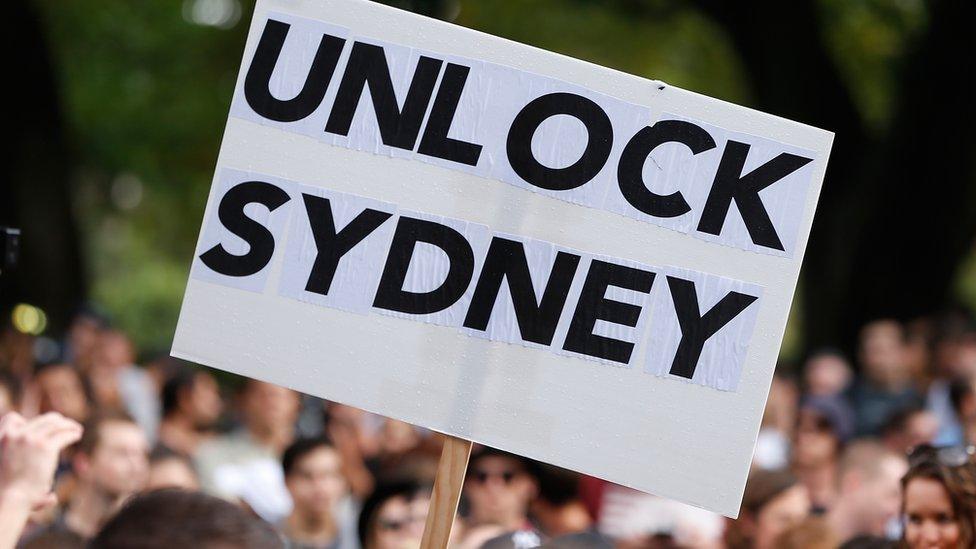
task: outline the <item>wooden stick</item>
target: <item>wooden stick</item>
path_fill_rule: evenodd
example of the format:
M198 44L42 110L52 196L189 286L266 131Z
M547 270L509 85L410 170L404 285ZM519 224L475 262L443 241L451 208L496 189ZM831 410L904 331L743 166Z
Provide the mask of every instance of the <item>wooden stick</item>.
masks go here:
M421 549L447 549L463 485L473 442L448 435L445 439L439 463L421 545Z

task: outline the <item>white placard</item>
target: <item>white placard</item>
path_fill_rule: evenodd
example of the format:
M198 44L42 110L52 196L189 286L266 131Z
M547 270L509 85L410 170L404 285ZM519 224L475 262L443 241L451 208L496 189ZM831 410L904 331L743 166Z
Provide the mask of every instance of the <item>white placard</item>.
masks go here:
M828 132L513 42L360 0L258 0L173 346L175 356L278 384L726 514L736 516L833 137Z

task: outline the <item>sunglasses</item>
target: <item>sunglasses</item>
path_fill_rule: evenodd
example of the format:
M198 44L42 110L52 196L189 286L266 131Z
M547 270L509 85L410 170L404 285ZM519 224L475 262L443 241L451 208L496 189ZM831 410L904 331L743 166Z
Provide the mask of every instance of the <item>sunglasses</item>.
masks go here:
M909 466L912 467L924 462L934 462L940 465L951 467L958 467L970 462L976 452L976 446L971 445L967 446L951 446L937 447L927 444L923 444L916 447L909 453L908 458Z
M519 473L515 471L508 470L496 473L480 470L475 470L469 477L478 484L487 484L490 479L495 478L500 478L505 485L510 485Z

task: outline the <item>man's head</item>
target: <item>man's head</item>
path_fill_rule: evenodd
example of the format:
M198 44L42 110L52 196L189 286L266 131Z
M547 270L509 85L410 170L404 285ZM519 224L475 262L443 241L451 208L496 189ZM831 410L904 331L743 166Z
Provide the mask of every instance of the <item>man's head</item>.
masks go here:
M885 424L882 430L883 441L886 447L898 454L905 455L914 447L924 444L930 444L938 434L939 426L938 418L930 411L920 408L908 408L892 415Z
M148 443L145 435L136 423L130 418L122 414L106 414L94 417L86 424L82 438L73 457L73 466L80 483L98 492L111 499L124 497L143 488L147 480L148 466Z
M90 398L80 373L73 365L60 363L40 366L35 375L35 379L39 395L41 414L53 411L82 423L87 421L90 411Z
M214 424L218 419L222 410L222 401L217 383L209 373L203 370L187 368L179 371L167 380L162 391L162 404L164 417L171 418L178 415L190 421L195 428L205 428Z
M189 458L161 447L153 451L149 459L149 468L146 486L146 490L152 490L164 488L180 488L190 490L199 489L199 479L195 469Z
M875 383L883 387L896 387L907 382L909 374L905 358L905 335L903 325L893 320L876 320L865 325L860 335L859 357L867 376Z
M900 480L908 468L906 460L903 456L891 451L877 441L857 441L847 447L841 459L838 476L839 482L839 512L843 512L855 528L854 535L866 534L875 535L884 535L887 522L897 515L900 509L901 493Z
M300 403L298 394L292 390L265 382L249 379L241 390L239 403L243 422L249 430L255 433L265 433L291 427L297 419Z
M371 495L364 501L359 515L357 527L360 543L363 549L399 549L407 547L419 547L431 499L431 490L429 485L412 481L406 481L378 485Z
M282 463L286 486L294 502L294 512L304 516L326 516L333 511L337 503L347 491L347 485L341 469L342 465L341 457L333 446L326 439L300 439L288 447L283 454Z
M93 356L94 365L108 369L118 369L132 365L135 360L135 349L129 338L121 330L109 329L99 333Z
M852 378L851 368L846 358L838 351L830 349L822 349L810 355L805 364L804 371L804 380L807 394L815 396L831 397L839 394L847 388Z
M725 534L728 547L749 547L757 549L772 549L775 545L776 541L782 534L801 522L809 515L811 504L807 490L792 474L784 470L770 470L756 469L750 475L744 492L739 519L729 522Z
M164 489L148 492L134 497L126 503L114 517L105 524L88 546L92 549L119 549L137 547L148 549L167 549L175 547L198 547L204 549L279 549L283 547L282 542L272 527L262 520L246 513L238 507L221 499L198 492L193 492L176 489Z
M525 521L529 504L536 496L538 491L537 482L525 459L499 450L483 447L471 459L464 485L463 492L470 506L470 517L474 524L498 524L508 528L515 528Z
M798 416L793 456L794 464L802 468L818 467L830 464L836 461L844 442L850 435L853 429L853 419L840 401L835 398L811 397L804 401Z

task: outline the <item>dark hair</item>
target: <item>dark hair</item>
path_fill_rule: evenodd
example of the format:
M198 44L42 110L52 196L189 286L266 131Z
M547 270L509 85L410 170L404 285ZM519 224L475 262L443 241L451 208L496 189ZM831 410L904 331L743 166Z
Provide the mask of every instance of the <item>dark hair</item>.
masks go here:
M180 547L232 547L244 549L283 549L282 541L272 527L261 519L248 514L238 507L224 500L198 492L167 488L139 494L128 501L115 516L106 523L88 545L89 549L119 549L137 547L150 549Z
M970 382L960 379L952 380L949 386L949 397L952 408L956 413L961 415L961 409L965 398L973 393L973 388Z
M580 474L558 467L546 464L540 464L537 470L538 474L539 498L555 506L563 506L579 498L579 488Z
M370 549L368 537L375 524L380 509L387 501L396 497L402 497L408 500L412 500L422 495L430 494L431 485L426 483L414 481L403 481L399 482L378 485L373 492L363 503L358 520L357 530L361 546L365 549Z
M200 372L189 368L180 368L178 371L168 378L163 387L161 394L162 413L163 417L169 417L178 407L181 394L188 390L192 389Z
M908 425L909 420L917 414L925 412L926 409L916 404L914 404L899 409L889 414L885 420L882 426L881 432L883 436L895 435L904 432Z
M741 509L751 513L757 514L768 504L789 489L797 485L798 481L794 475L786 470L757 470L751 474L745 487Z
M788 470L769 470L759 469L750 473L744 492L739 520L728 522L725 534L726 546L730 549L743 549L752 547L753 543L752 536L745 524L749 520L755 520L763 508L785 492L798 484L798 480Z
M81 439L77 444L77 450L82 453L87 455L91 455L101 442L101 429L105 423L114 422L130 423L134 426L138 427L138 425L132 417L124 412L112 410L113 411L101 411L88 419L85 423Z
M285 478L290 475L298 461L319 448L325 448L335 450L334 446L330 440L324 437L318 437L316 438L301 438L293 442L284 452L282 456L282 467Z
M196 469L192 459L188 456L163 445L159 444L149 453L148 460L150 464L155 464L167 461L174 460L179 461L186 465L190 470L196 473Z
M903 515L905 506L908 485L913 480L919 478L933 480L941 484L949 496L960 531L960 547L972 547L976 540L976 463L971 455L967 455L966 459L958 465L951 465L941 462L938 458L939 449L931 447L919 447L909 458L909 469L901 481L903 494L902 507ZM920 450L926 453L920 454Z
M527 474L535 479L539 478L539 463L525 457L510 453L503 450L482 445L474 450L470 456L468 468L469 473L473 469L478 461L488 457L497 457L506 458L515 461L523 470Z

